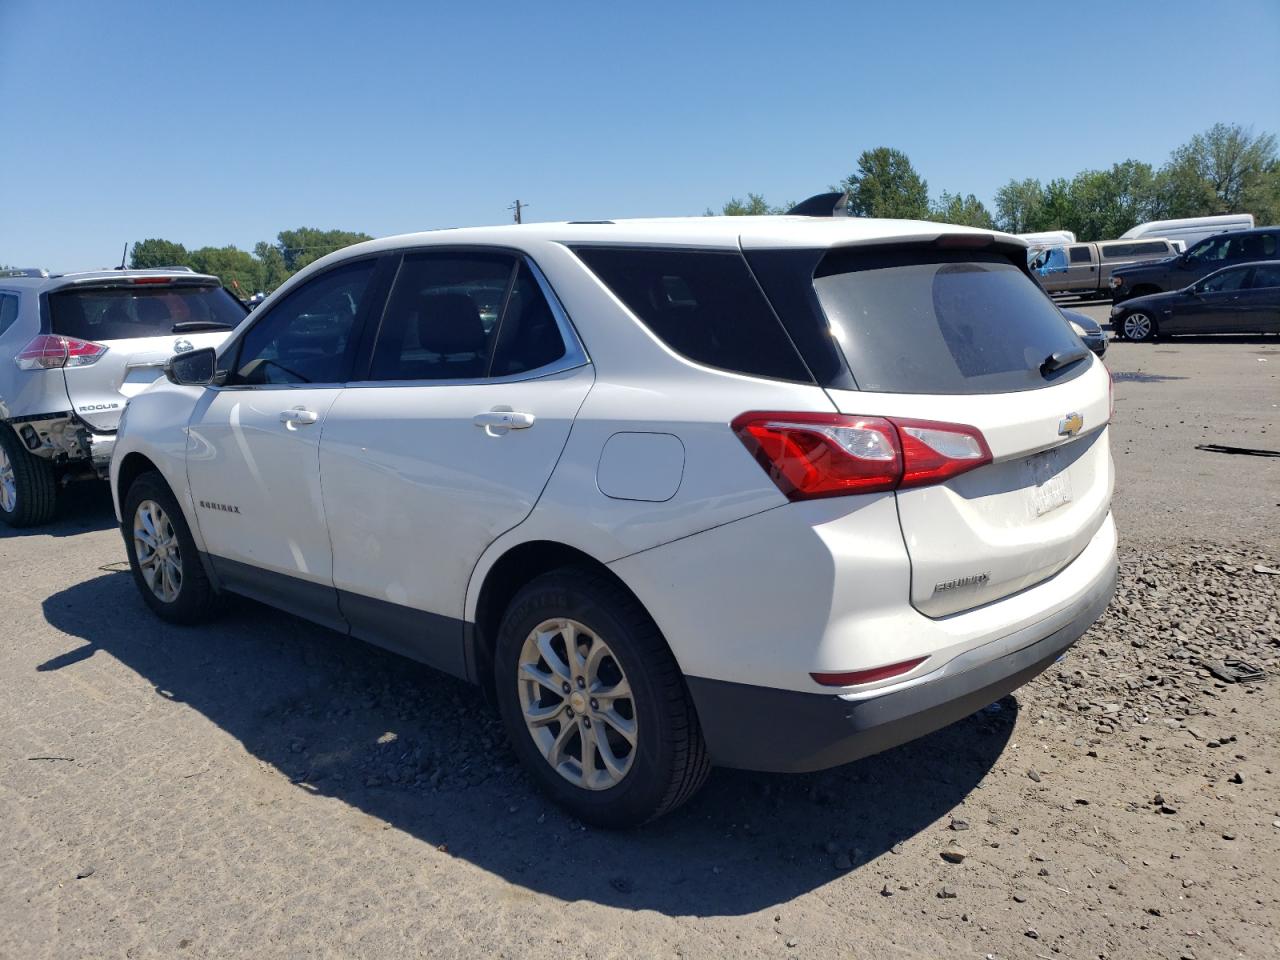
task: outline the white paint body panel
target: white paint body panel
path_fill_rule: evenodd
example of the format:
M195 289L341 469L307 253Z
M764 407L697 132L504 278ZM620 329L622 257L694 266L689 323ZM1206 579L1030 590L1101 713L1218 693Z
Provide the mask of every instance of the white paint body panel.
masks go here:
M214 508L197 508L193 520L201 529L207 553L321 585L332 583L332 556L323 505L318 453L325 417L342 388L332 387L275 387L255 389L207 389L191 413L187 454L187 474L192 502L204 501L238 508L236 513ZM281 422L281 413L301 408L316 414L316 422L300 425Z
M597 469L597 485L603 494L612 499L658 502L668 502L679 490L685 466L685 447L678 437L669 433L627 431L614 434L605 443Z
M333 581L339 589L460 619L470 573L486 546L528 517L559 460L577 413L594 380L594 369L588 365L551 376L521 381L480 384L351 384L339 397L327 416L320 448L320 467L334 558ZM494 432L474 425L473 417L499 406L534 416L529 428Z

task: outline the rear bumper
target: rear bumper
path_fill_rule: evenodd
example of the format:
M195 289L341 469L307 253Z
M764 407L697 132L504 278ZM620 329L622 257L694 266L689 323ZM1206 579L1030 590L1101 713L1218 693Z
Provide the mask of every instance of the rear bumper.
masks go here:
M1114 551L1101 572L1070 606L1048 618L956 656L939 669L898 686L866 696L805 693L695 677L686 678L713 761L718 765L770 772L804 772L825 769L877 753L946 726L1001 698L1043 671L1067 650L1103 612L1114 592L1117 568Z

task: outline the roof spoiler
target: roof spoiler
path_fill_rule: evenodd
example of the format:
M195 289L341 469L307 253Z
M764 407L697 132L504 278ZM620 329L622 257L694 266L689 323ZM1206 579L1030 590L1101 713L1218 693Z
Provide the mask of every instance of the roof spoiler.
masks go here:
M49 272L41 268L13 268L11 269L0 270L0 278L49 278Z
M850 197L848 191L824 193L812 196L797 204L787 211L787 215L793 216L826 217L849 216L848 205Z

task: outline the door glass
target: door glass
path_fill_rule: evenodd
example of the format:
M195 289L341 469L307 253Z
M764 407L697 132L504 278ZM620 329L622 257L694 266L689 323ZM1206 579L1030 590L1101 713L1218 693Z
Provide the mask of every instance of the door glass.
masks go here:
M0 335L4 334L17 318L19 301L17 296L5 294L0 294Z
M551 307L527 264L522 263L502 317L491 369L491 376L502 377L533 371L559 360L567 351Z
M1201 293L1227 292L1240 289L1248 272L1248 268L1225 270L1202 281L1200 288Z
M396 279L375 345L369 380L449 380L487 377L494 340L515 264L515 258L500 254L429 253L405 256Z
M1071 263L1089 263L1091 259L1090 249L1086 246L1079 246L1070 248L1070 259Z
M1200 263L1210 263L1222 261L1228 257L1232 239L1226 235L1220 235L1206 239L1192 248L1187 255L1188 259Z
M241 384L339 383L347 379L354 347L355 321L375 270L376 260L366 259L326 272L302 285L256 322L245 335L241 344L234 374L227 382Z
M1256 268L1251 285L1252 289L1280 287L1280 265L1263 265Z

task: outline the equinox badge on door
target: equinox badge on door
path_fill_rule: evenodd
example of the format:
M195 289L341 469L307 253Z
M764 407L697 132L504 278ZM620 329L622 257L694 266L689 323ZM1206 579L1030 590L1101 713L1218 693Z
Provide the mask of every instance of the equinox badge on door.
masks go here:
M1065 416L1060 422L1058 426L1058 435L1064 436L1073 437L1079 433L1083 426L1084 422L1083 416L1076 412L1072 412Z

